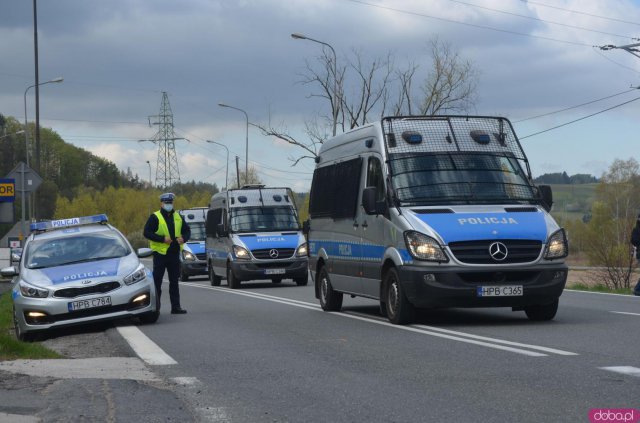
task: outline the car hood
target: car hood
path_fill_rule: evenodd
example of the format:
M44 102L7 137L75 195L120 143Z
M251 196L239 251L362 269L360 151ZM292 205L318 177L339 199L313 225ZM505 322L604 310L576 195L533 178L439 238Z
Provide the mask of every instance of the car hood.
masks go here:
M127 275L135 270L139 262L135 256L127 256L125 257L59 266L40 269L25 269L24 274L21 276L24 281L43 287L50 286L70 286L86 284L90 281L113 280Z

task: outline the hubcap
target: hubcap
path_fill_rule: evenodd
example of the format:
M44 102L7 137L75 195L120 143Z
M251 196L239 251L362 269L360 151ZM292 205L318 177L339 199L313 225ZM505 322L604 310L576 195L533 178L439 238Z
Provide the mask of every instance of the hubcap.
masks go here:
M328 282L325 276L321 281L321 295L324 302L326 303L327 294L328 290Z
M387 306L389 315L395 315L397 311L398 293L398 287L396 282L394 280L389 287L388 300Z

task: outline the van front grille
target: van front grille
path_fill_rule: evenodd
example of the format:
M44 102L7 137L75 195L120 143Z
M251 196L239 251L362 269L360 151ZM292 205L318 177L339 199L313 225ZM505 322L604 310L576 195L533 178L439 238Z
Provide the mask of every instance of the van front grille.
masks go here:
M481 241L469 241L453 242L449 244L449 248L457 260L464 263L473 264L507 264L531 262L535 260L539 257L541 251L542 245L541 241L531 240L485 240ZM503 243L507 250L507 254L505 260L497 260L492 257L490 253L490 246L495 242Z
M292 257L296 249L290 248L274 248L272 249L260 249L252 250L251 252L256 259L268 260L279 259L288 259ZM274 251L278 254L275 257L272 255L272 251Z

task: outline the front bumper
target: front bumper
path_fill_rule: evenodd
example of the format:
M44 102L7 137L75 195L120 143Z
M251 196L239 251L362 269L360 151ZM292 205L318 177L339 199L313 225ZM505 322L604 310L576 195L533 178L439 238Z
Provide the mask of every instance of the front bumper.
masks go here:
M41 298L35 298L25 297L14 291L14 305L17 323L23 332L29 332L90 323L98 321L119 319L156 311L156 293L154 284L152 279L148 277L144 280L129 286L123 285L119 288L103 294L95 294L70 298L59 298L55 297ZM68 306L71 301L88 300L106 296L111 297L111 305L80 310L70 311ZM30 317L29 312L35 312L44 313L43 317ZM134 302L133 300L145 295L143 299Z
M181 271L185 274L189 276L200 275L204 275L208 274L207 262L203 260L203 261L197 260L199 261L181 261Z
M235 277L242 281L272 279L296 279L308 277L308 259L304 257L298 259L278 261L237 261L231 262L231 266L234 273ZM283 271L285 273L272 273Z
M399 276L408 299L413 305L420 308L457 307L512 307L516 309L532 305L546 304L555 301L561 295L566 283L568 272L568 266L562 263L505 269L472 268L456 269L443 272L441 268L414 266L403 266L399 268ZM499 286L502 285L523 285L523 296L497 297L479 297L476 290L480 286Z

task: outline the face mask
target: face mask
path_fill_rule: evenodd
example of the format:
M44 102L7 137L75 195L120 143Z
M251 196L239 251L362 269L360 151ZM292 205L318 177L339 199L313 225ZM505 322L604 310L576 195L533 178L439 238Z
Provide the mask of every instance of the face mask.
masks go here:
M162 207L165 211L170 212L173 210L173 204L163 204Z

